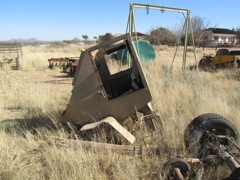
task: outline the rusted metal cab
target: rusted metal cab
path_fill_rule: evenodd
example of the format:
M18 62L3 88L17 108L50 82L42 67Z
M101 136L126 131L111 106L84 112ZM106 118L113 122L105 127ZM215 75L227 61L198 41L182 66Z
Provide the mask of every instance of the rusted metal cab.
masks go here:
M216 57L215 55L212 59L212 64L219 65L227 65L231 64L236 63L237 67L239 67L240 65L240 48L221 48L223 49L219 49L216 53Z
M117 120L118 123L121 123L129 117L136 117L136 112L140 112L147 117L155 116L155 114L150 103L152 99L151 93L138 55L131 37L128 33L105 42L101 43L82 52L80 58L79 62L73 81L73 86L72 95L68 106L63 114L65 120L82 126L100 121L108 117L112 117ZM130 67L116 73L111 73L111 72L108 66L108 59L109 55L116 53L115 52L127 48L130 56L131 63ZM96 56L93 55L97 50L102 50Z

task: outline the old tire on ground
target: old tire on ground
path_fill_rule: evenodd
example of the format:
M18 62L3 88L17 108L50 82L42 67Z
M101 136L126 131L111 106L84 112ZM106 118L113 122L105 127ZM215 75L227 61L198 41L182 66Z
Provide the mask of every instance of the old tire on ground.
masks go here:
M211 60L208 56L208 58L203 58L200 60L198 65L199 69L205 70L210 69L212 65L211 64Z
M219 143L225 145L229 146L229 142L225 139L221 139L223 140L216 139L216 135L222 135L232 137L239 146L239 134L236 127L228 120L225 118L217 114L211 113L207 113L209 114L204 114L199 116L192 120L192 121L187 127L184 134L184 141L187 148L194 156L200 157L204 157L211 154L212 153L214 153L215 148Z
M205 68L206 64L207 66L206 59L202 58L199 62L198 67L201 68Z
M183 177L186 178L188 176L191 169L189 163L183 159L179 158L172 158L166 162L163 166L161 177L165 179L178 179L175 173L174 172L174 168L179 168Z

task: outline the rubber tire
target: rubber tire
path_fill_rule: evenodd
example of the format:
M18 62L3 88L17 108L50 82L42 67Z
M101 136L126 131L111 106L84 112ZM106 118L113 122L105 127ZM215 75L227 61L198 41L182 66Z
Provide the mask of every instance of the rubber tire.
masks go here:
M202 157L201 152L200 154L201 148L205 145L206 141L204 135L207 131L216 130L217 134L220 135L227 135L233 138L238 145L239 145L239 134L237 128L228 120L220 115L212 113L207 113L209 114L203 114L199 116L192 120L190 124L187 127L184 134L184 141L185 145L189 151L198 157ZM224 144L227 145L229 144Z
M198 67L204 69L206 68L208 64L206 60L207 59L202 58L199 62Z
M209 58L203 58L199 61L198 68L202 70L207 70L211 68L211 59Z
M169 177L166 179L177 179L172 175L174 174L171 174L174 168L179 168L184 178L186 178L191 170L191 168L188 162L183 159L179 158L175 158L177 157L173 158L172 158L165 163L164 163L162 172L162 176Z

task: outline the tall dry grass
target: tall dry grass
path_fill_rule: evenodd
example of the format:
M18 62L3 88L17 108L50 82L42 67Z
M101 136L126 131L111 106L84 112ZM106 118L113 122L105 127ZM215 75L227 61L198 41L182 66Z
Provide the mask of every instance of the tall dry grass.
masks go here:
M27 46L23 47L23 52L24 56L22 61L21 63L22 69L26 70L33 69L39 70L46 69L47 64L48 66L48 62L47 60L51 58L55 58L74 57L79 57L81 51L86 49L86 48L90 46L91 45L77 44L70 44L60 43L58 44L39 45L37 46Z
M61 114L67 105L71 94L71 78L58 78L60 69L50 70L47 68L48 64L47 59L55 57L75 57L79 56L81 50L88 48L81 45L70 45L60 46L44 45L35 47L31 46L23 47L24 58L21 63L22 69L18 71L13 71L9 69L0 70L0 120L3 122L15 120L19 123L29 121L39 122L39 124L27 127L27 130L12 130L11 133L3 131L0 132L0 155L1 159L0 164L0 178L3 179L158 179L160 170L163 163L169 158L169 154L161 154L160 157L155 155L147 156L127 156L104 151L95 152L91 151L87 151L81 148L77 149L65 147L58 147L47 143L52 139L56 137L61 137L65 138L70 135L58 123L61 119ZM180 47L170 72L170 68L175 49L176 48L159 46L155 47L157 55L156 61L147 64L143 63L144 70L153 96L153 106L159 112L163 125L163 129L157 140L155 139L152 145L160 145L171 149L170 156L180 155L187 156L183 142L183 132L190 121L197 116L201 114L211 112L220 114L232 121L235 125L239 127L238 118L240 114L239 110L240 100L238 91L239 87L239 70L220 70L216 72L205 72L191 71L187 69L185 73L181 72L182 64L182 55L183 49ZM187 67L196 63L191 48L188 53ZM204 53L214 53L213 49L206 50L197 49L197 61L201 58ZM225 175L219 169L211 173L213 178L220 178ZM101 135L106 138L108 132ZM111 64L116 68L116 63ZM210 176L208 173L205 178Z

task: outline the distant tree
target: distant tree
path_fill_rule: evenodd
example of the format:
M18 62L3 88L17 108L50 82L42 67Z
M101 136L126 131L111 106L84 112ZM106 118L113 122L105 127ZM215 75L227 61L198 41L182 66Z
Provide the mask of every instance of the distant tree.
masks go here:
M210 21L204 18L198 16L194 16L192 17L191 18L191 23L192 29L193 35L195 42L197 42L201 41L203 37L202 30L212 27L217 27L217 25L213 25ZM178 25L177 23L177 29L175 30L177 35L180 36L181 33L184 27L185 22L185 18L181 20L180 20ZM189 38L190 37L192 37L192 34L190 34ZM192 31L187 32L190 33ZM188 30L191 30L191 27L190 29ZM181 39L182 41L182 36Z
M165 45L173 45L177 43L177 39L176 35L169 30L169 29L163 27L159 27L161 28L154 29L151 31L149 36L145 38L147 39L145 40L148 40L151 44L156 45L164 44Z
M96 36L92 37L94 38L96 43L98 43L98 37Z
M193 33L194 38L196 41L200 41L202 37L202 30L209 28L211 25L210 21L205 19L206 18L202 18L198 16L194 16L191 18L191 22Z
M188 40L187 44L188 46L192 46L193 45L193 41L192 34L188 33ZM185 39L185 35L186 34L182 35L181 40L181 44L184 45Z
M89 38L88 35L82 35L82 37L85 41Z

